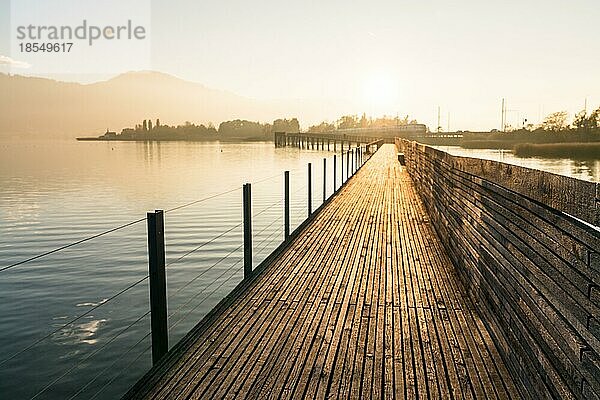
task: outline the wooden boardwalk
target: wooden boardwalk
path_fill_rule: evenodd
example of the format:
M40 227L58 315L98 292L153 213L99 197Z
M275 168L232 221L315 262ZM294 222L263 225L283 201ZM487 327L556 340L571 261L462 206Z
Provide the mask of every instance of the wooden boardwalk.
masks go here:
M450 262L430 224L409 176L398 164L394 145L384 145L273 263L238 296L191 339L141 381L127 396L134 398L154 399L269 398L297 399L372 398L494 398L503 399L520 397L483 323L466 297Z

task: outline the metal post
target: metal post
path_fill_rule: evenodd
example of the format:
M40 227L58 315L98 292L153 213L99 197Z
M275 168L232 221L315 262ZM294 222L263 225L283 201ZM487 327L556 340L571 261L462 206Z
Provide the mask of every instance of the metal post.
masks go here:
M334 153L333 158L333 192L335 192L337 188L336 187L336 156Z
M312 213L312 178L311 167L312 167L311 163L308 163L308 215L309 217Z
M243 185L243 214L244 236L244 279L248 279L252 274L252 224L251 219L252 215L251 208L251 183L247 183Z
M168 351L167 305L166 290L165 255L164 226L164 215L162 210L157 210L153 213L147 213L149 265L150 300L151 316L152 354L152 361L154 366Z
M327 160L325 157L323 160L323 198L322 202L324 203L326 199L326 178Z
M290 233L290 196L289 175L289 171L285 171L284 174L284 236L285 240L288 240Z
M349 150L346 155L347 159L346 166L346 177L347 181L349 179L350 163L350 150Z
M341 157L341 186L343 186L344 182L344 153L342 150Z

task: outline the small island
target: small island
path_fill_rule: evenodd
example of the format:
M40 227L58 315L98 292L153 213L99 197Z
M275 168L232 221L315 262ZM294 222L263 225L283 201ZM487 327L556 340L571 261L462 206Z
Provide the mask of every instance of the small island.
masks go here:
M133 128L125 128L119 133L107 129L104 134L96 137L77 137L78 141L212 141L216 140L227 141L272 141L274 132L285 133L300 133L300 124L298 118L279 118L270 123L266 123L238 119L221 122L217 128L211 123L197 125L188 121L181 125L174 126L164 125L157 118L153 124L151 119L144 120ZM356 130L375 131L406 127L413 127L423 134L427 133L427 127L414 119L410 120L408 115L404 117L394 116L396 117L386 116L375 118L369 117L364 113L360 117L356 115L345 115L333 122L324 121L308 128L307 133L332 133L347 132Z
M572 158L589 160L600 158L600 107L591 112L581 111L569 123L567 111L550 113L540 125L527 124L524 120L523 126L516 128L506 124L503 130L493 129L488 132L475 132L465 131L445 132L440 125L435 131L431 131L424 125L409 117L387 116L376 118L354 115L345 115L332 122L325 121L308 127L306 134L368 134L388 132L386 136L392 135L416 139L425 144L441 146L458 146L469 149L499 149L512 150L516 156L526 157ZM102 135L95 137L78 137L79 141L258 141L273 141L273 133L300 133L300 124L298 118L281 118L269 123L236 119L220 123L217 129L212 123L198 125L187 121L183 124L175 126L161 124L160 120L144 120L133 128L125 128L119 133L108 130Z
M235 141L265 141L272 140L272 132L279 132L294 133L299 132L300 126L297 118L290 119L277 119L271 123L265 123L242 120L234 120L222 122L217 129L212 123L197 125L188 121L181 125L174 126L164 125L156 118L154 125L151 119L144 120L133 128L125 128L119 133L108 130L102 135L95 137L77 137L78 141L212 141L216 140Z

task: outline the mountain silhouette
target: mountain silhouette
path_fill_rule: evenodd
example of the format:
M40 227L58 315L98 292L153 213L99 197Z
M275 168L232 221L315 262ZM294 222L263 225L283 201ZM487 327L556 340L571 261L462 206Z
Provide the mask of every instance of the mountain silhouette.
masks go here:
M14 75L0 74L0 135L59 137L69 137L100 134L108 129L118 131L125 127L130 127L146 118L159 118L164 124L177 125L189 121L199 123L213 122L217 126L222 121L236 119L267 121L286 116L300 116L292 114L312 109L316 113L320 107L315 102L290 100L286 102L262 101L243 97L229 92L212 89L198 83L191 82L163 73L148 71L124 73L106 81L87 84L57 81L52 79Z

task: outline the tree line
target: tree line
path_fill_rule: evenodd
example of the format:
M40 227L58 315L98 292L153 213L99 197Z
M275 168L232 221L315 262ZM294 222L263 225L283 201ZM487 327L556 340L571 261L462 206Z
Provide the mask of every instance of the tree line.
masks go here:
M138 140L193 140L236 139L271 140L274 132L296 133L300 132L300 124L298 118L279 118L270 123L264 123L239 119L221 122L217 128L211 123L197 125L188 121L181 125L171 126L163 124L157 118L154 123L151 119L144 120L133 128L124 128L119 135L119 139ZM417 123L414 119L410 120L408 115L402 118L398 116L394 117L385 116L376 118L368 117L363 113L360 117L356 115L345 115L332 122L324 121L308 128L308 132L313 133L331 132L342 129L365 128L380 128Z
M546 116L540 125L536 126L532 124L525 125L521 130L523 131L536 132L546 131L549 132L566 132L570 131L583 133L600 133L600 107L588 113L585 109L574 115L573 123L569 123L569 115L567 111L562 111L554 112Z
M336 130L362 128L380 128L393 127L401 125L415 124L418 123L415 119L410 120L408 115L402 118L398 116L395 117L385 116L377 118L367 117L364 112L360 117L357 115L346 115L342 116L333 123L324 121L319 124L308 127L308 132L313 133L331 132Z
M220 123L218 129L211 123L197 125L188 121L181 125L172 126L161 124L159 119L156 119L154 125L151 119L143 120L140 124L136 124L134 128L124 128L119 135L119 139L140 140L195 140L218 139L237 139L270 140L273 132L285 132L292 133L299 132L300 128L299 122L297 118L289 119L277 119L270 123L264 123L237 119Z

